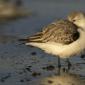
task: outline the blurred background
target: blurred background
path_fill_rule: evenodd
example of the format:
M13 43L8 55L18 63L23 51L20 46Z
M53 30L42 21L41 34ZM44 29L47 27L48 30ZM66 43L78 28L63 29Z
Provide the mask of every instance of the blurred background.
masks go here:
M33 48L29 46L27 46L20 44L17 40L20 38L24 38L33 34L34 33L38 32L36 31L41 31L43 27L49 24L55 20L64 19L65 19L68 14L73 11L81 11L85 12L85 1L83 0L60 0L0 0L0 85L41 85L34 82L34 81L38 82L42 80L46 80L48 81L49 80L45 78L47 78L50 76L56 75L56 77L53 77L52 79L54 78L54 81L56 81L57 74L57 57L54 57L45 53L41 50L37 48ZM79 82L81 82L85 81L85 59L84 55L80 56L80 55L70 59L70 60L72 63L72 67L69 74L64 74L67 75L69 76L69 77L74 79L74 75L80 76L78 78L77 80L75 80L75 84L70 83L72 84L65 83L65 85L78 85L78 80L79 78ZM62 68L67 68L67 63L66 65L65 60L61 60ZM64 83L62 84L53 84L52 81L49 81L52 85L64 85ZM70 79L67 81L71 82L74 81ZM57 77L61 80L60 78L62 78L62 74L60 77ZM46 82L45 85L50 85L49 83L47 84ZM70 73L71 75L72 73L73 77L69 75ZM66 75L66 80L68 78ZM85 83L81 83L83 85L85 84ZM75 79L77 78L76 76ZM41 80L39 80L40 78Z

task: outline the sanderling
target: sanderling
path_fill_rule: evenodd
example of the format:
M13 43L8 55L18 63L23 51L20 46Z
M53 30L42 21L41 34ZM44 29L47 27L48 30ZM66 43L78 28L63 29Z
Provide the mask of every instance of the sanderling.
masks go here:
M1 0L0 7L0 21L2 22L10 20L13 20L23 17L21 18L29 16L31 13L27 11L21 6L22 4L22 0L16 0L16 2L15 3L11 3L11 1L9 0L5 0L3 1Z
M82 40L83 36L84 38L83 34L84 34L83 30L79 29L78 28L78 27L69 21L67 20L58 20L60 21L56 21L43 28L44 29L40 32L39 32L32 36L25 39L20 39L18 40L27 42L24 44L34 46L39 48L43 50L47 53L57 56L58 56L58 68L60 68L61 67L60 62L60 58L67 58L67 59L72 56L79 53L80 52L85 48L84 46L85 40ZM69 70L71 65L69 61L68 60L69 64L68 62L68 68Z

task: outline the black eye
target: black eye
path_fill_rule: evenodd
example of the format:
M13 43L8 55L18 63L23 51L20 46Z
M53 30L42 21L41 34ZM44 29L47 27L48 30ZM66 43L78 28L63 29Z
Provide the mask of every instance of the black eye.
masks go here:
M74 23L76 20L73 20Z

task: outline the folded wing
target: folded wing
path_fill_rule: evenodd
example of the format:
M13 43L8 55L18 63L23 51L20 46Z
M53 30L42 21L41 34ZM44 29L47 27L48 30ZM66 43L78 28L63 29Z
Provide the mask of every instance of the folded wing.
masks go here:
M69 44L75 41L79 38L79 34L77 30L77 26L76 26L72 23L66 20L58 20L60 21L55 21L55 22L50 24L47 26L43 28L42 32L37 33L34 35L25 39L20 39L20 41L26 41L27 43L31 42L44 43L49 42L53 42L65 44Z

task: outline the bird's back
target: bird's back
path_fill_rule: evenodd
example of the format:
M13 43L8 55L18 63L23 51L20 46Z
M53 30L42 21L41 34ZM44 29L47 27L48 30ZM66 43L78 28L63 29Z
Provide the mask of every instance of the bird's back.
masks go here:
M79 38L79 34L77 30L77 26L76 26L72 23L67 20L60 20L56 22L56 20L54 23L50 24L46 27L44 28L42 34L43 32L42 39L43 37L43 42L47 42L49 41L52 42L50 41L58 43L69 44L78 39Z

